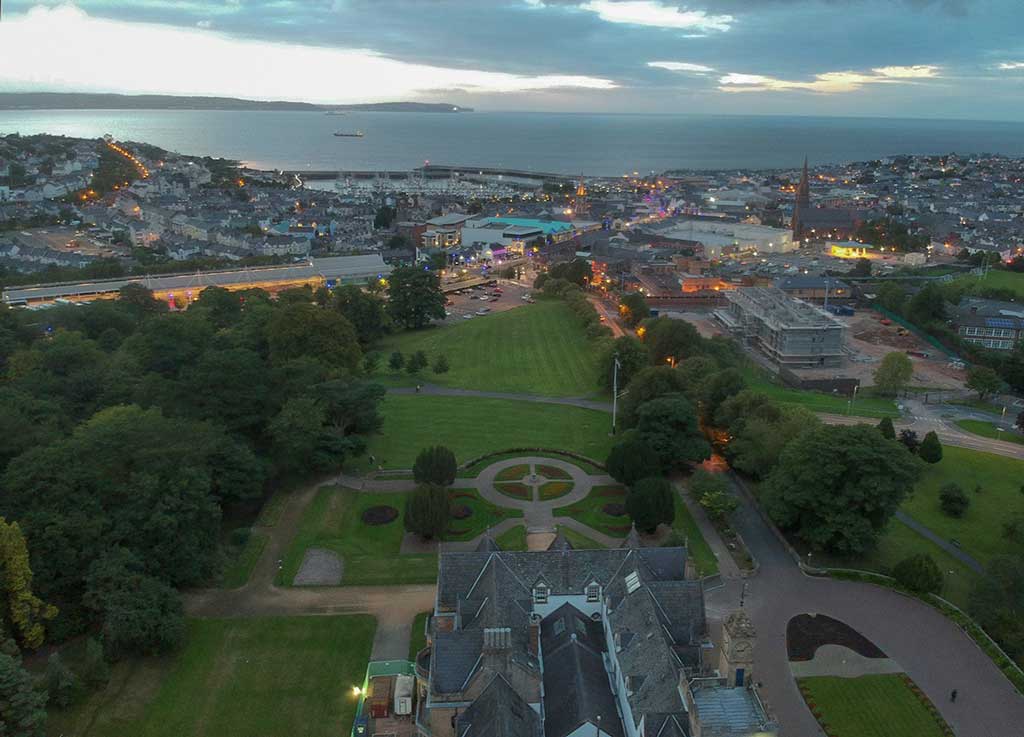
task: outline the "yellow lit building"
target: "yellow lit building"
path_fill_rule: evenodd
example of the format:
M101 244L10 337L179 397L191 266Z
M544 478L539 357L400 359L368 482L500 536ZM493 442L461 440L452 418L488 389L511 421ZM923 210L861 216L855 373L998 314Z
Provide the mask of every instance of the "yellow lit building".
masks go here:
M870 259L879 257L875 247L871 244L863 243L855 241L829 241L827 244L829 253L832 257L851 259L866 258Z

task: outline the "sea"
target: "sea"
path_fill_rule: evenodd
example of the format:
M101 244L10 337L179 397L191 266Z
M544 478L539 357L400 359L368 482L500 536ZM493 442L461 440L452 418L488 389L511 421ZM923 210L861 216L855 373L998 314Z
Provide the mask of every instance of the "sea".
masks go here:
M548 113L517 112L425 113L354 112L333 116L323 112L146 110L60 110L0 111L0 133L48 133L79 137L98 137L108 133L121 140L147 142L182 154L219 156L239 160L255 168L295 170L407 170L426 163L603 176L675 170L735 170L796 168L806 156L815 164L861 161L899 154L994 153L1024 157L1024 122L823 117ZM334 137L334 131L362 132L364 137Z

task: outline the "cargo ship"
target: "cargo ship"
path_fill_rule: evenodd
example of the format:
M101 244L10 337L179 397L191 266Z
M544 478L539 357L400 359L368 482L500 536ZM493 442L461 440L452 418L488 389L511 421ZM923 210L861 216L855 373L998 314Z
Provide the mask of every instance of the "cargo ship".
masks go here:
M358 131L350 132L338 131L333 134L336 137L347 137L362 138L364 135L361 130L356 130Z

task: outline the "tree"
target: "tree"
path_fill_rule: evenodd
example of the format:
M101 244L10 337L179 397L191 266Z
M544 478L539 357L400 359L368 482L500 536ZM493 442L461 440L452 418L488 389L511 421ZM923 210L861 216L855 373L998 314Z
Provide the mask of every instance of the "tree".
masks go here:
M910 299L905 308L905 315L913 323L921 327L926 327L935 322L944 322L946 318L946 300L941 288L933 283L929 283Z
M255 440L265 423L271 388L267 366L257 353L243 348L230 348L225 350L210 349L203 353L195 363L184 368L181 373L179 406L188 414L197 419L215 422L234 432L244 433Z
M775 468L762 486L762 498L765 508L775 522L815 548L843 555L858 555L871 548L902 502L910 493L921 469L919 461L883 437L871 425L835 426L824 425L803 432L785 447Z
M980 400L984 400L988 395L998 392L1002 387L1002 381L998 374L992 369L986 366L973 366L967 371L966 387L977 392Z
M381 338L387 330L388 319L384 301L376 295L367 292L355 285L344 285L335 289L333 295L333 305L354 327L360 344L365 348Z
M655 451L640 435L637 430L631 430L624 433L610 451L605 464L609 474L620 483L631 486L641 479L661 471L661 460Z
M407 498L404 517L404 524L407 531L414 533L425 539L441 538L447 530L450 517L450 506L447 491L444 487L431 485L421 485Z
M362 363L362 353L355 330L350 322L339 313L305 303L300 303L277 307L267 326L267 338L272 362L279 365L293 359L308 357L314 358L333 368L357 373Z
M0 516L0 588L4 597L0 601L0 632L13 633L21 646L28 649L37 649L42 645L45 637L45 622L54 618L57 613L56 608L45 603L32 592L33 573L29 566L29 556L25 539L17 522L8 523Z
M406 371L410 374L416 374L428 366L428 360L424 351L418 350L411 355L406 363Z
M131 282L121 287L119 291L119 301L125 304L136 316L141 317L147 314L167 311L167 306L163 301L155 299L152 290L136 282Z
M625 505L628 513L639 530L646 533L653 533L660 523L671 525L675 516L673 485L666 479L661 477L648 477L637 482L630 490L627 496Z
M904 429L900 431L898 438L898 442L906 447L905 448L913 454L917 454L920 443L916 431L908 429Z
M634 375L627 385L619 407L622 426L628 428L636 424L638 408L649 400L670 394L678 394L683 392L685 388L683 376L676 370L664 365L645 367Z
M389 282L387 311L391 318L397 323L411 329L421 328L434 319L443 319L445 315L445 298L440 286L440 277L438 273L414 267L399 267L392 272Z
M102 686L109 681L110 669L103 652L102 646L99 641L90 636L87 640L80 671L82 679L88 686L95 688Z
M728 487L721 474L713 474L700 467L694 473L689 482L690 495L701 505L712 519L720 521L725 520L738 507L738 502L735 497L728 493Z
M998 641L1011 657L1017 658L1024 654L1024 617L1020 616L1024 609L1024 556L1016 554L997 556L991 559L986 568L986 575L977 577L969 597L969 612L975 619L992 637Z
M937 463L942 460L943 454L942 446L935 432L930 430L925 436L918 450L918 454L921 459L931 464Z
M855 261L854 268L849 273L850 276L855 277L867 277L871 276L872 270L872 264L870 260L866 258L859 258Z
M701 411L704 418L708 421L712 421L720 405L729 398L741 392L745 387L745 381L739 371L733 368L728 368L709 375L701 385L700 393Z
M905 305L906 293L903 288L894 282L886 282L879 287L877 292L878 302L882 307L896 314L901 314Z
M886 354L874 372L873 379L876 387L880 393L889 396L894 396L906 388L913 375L913 365L910 359L904 352L891 352Z
M967 510L970 504L970 500L961 487L955 483L950 483L943 486L940 490L940 505L943 512L948 516L956 518L963 517Z
M395 209L385 205L377 209L374 220L374 229L389 228L391 225L395 217Z
M750 392L751 398L745 403L742 398L749 393L744 391L723 403L718 412L717 417L727 417L734 411L740 410L744 413L727 424L731 436L725 448L725 455L733 468L758 478L764 478L775 468L784 449L789 442L806 430L820 426L821 422L813 413L803 407L778 405L766 397ZM763 400L764 404L753 404L754 399Z
M11 737L44 737L46 718L46 692L35 689L32 676L22 668L20 660L8 654L0 652L0 734Z
M1015 423L1015 427L1016 427L1024 432L1024 410L1018 413Z
M445 355L441 354L437 356L433 365L433 372L438 375L446 373L450 370L448 360Z
M665 317L645 319L641 325L644 343L648 348L652 362L656 365L668 363L672 365L701 352L702 339L695 326L686 321Z
M591 266L585 259L578 258L571 261L554 264L549 270L548 274L550 279L561 279L582 287L591 278L593 274Z
M57 652L52 652L48 658L44 678L47 695L48 704L62 709L70 706L78 691L79 686L78 679L64 663Z
M242 310L242 301L239 295L221 287L210 286L203 289L194 303L189 307L189 311L199 311L205 314L212 324L220 328L227 327L233 325L240 319Z
M881 432L882 436L888 439L895 440L896 436L895 429L890 417L884 417L877 426L878 430Z
M397 372L403 368L405 361L403 354L399 351L395 351L390 356L388 364L392 371Z
M642 321L650 317L650 309L644 296L638 292L630 292L621 298L619 304L619 310L625 324L629 327L634 328Z
M438 445L426 448L420 451L415 460L413 467L413 476L416 483L445 487L449 486L454 482L457 471L457 463L454 453L446 447Z
M942 572L932 556L926 553L909 556L897 563L893 570L893 576L899 583L912 591L920 594L937 593L941 590L943 582Z
M634 337L626 335L607 343L603 350L598 364L600 373L599 382L602 388L612 391L614 382L614 362L617 355L619 363L618 376L618 388L620 392L627 386L632 378L642 369L650 365L650 361L648 351L640 341Z
M684 393L690 401L696 403L701 401L708 381L720 368L718 362L710 356L702 355L697 355L686 359L679 363L676 370L682 378L684 389Z
M659 397L645 403L638 409L637 430L641 439L658 456L661 469L673 469L683 463L697 463L710 457L711 450L700 429L695 411L691 403L680 395Z

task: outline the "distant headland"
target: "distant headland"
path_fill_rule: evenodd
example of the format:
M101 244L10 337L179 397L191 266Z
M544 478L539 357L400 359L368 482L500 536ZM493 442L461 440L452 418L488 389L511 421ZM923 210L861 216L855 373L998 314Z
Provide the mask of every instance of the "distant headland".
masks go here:
M393 102L358 104L336 104L326 105L286 101L262 101L223 97L178 96L168 95L129 95L105 93L0 92L0 110L26 110L37 109L46 110L69 109L114 110L190 110L261 111L342 111L459 113L472 112L472 108L446 103Z

